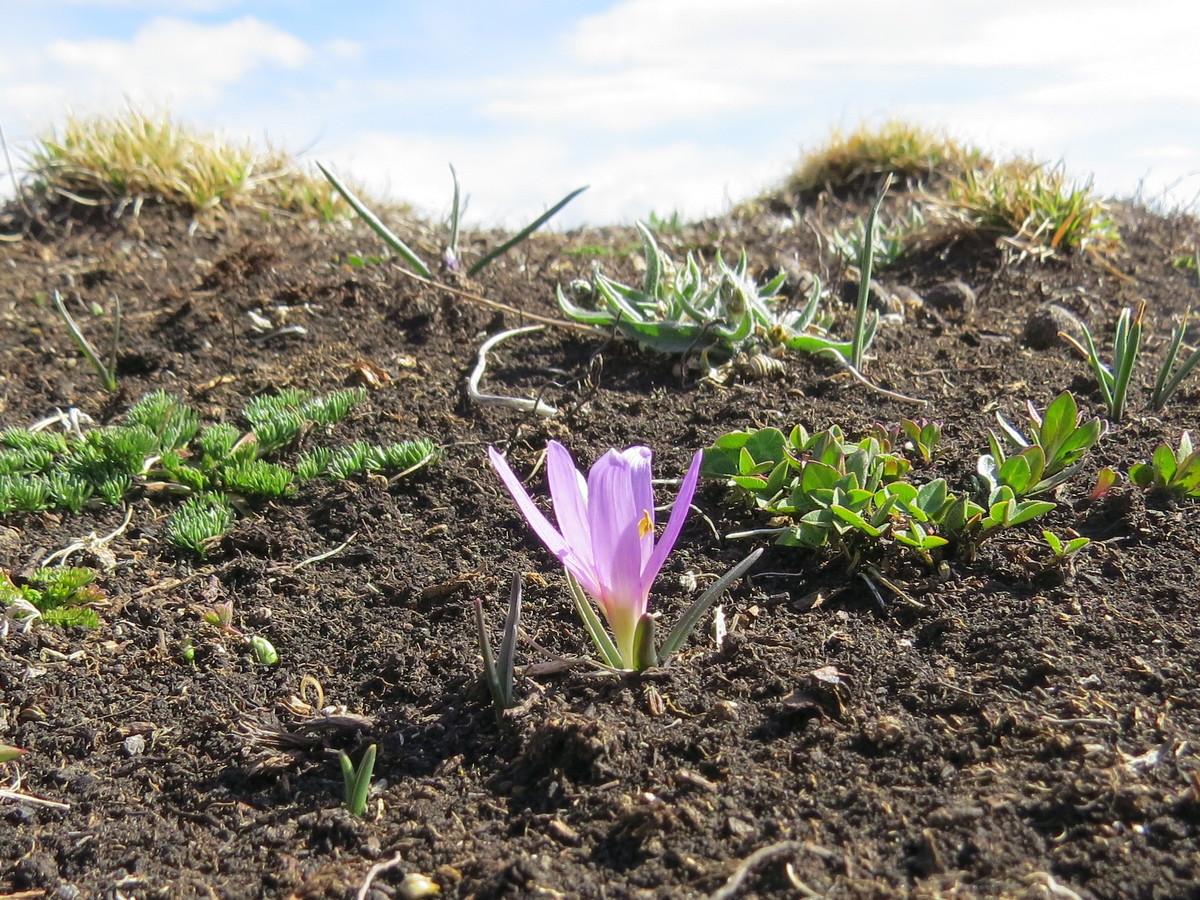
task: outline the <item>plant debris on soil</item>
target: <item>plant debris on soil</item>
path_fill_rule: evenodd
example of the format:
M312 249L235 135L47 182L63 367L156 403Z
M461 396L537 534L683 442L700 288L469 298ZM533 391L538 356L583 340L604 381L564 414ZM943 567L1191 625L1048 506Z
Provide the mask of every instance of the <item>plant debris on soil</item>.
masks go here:
M928 402L920 407L870 389L827 359L794 353L720 381L612 335L548 326L492 348L484 384L490 394L544 399L560 411L554 418L468 400L465 386L483 339L530 321L463 297L466 293L556 319L555 287L589 275L597 258L612 277L636 284L638 236L631 227L537 235L455 290L412 279L386 258L365 225L279 223L248 209L208 223L148 202L137 216L68 218L0 245L0 426L25 426L71 407L105 424L153 389L181 395L207 423L232 421L249 399L291 387L320 393L363 385L371 393L337 429L338 442L429 439L444 448L438 464L397 481L376 475L302 482L293 495L241 510L232 529L201 558L163 540L170 500L135 492L125 506L9 515L0 520L0 569L21 581L59 550L74 548L63 564L92 568L105 598L96 628L38 625L0 640L0 741L28 752L0 766L0 898L257 898L514 897L1109 898L1200 898L1200 521L1195 500L1168 501L1125 482L1095 501L1087 497L1102 465L1124 472L1200 422L1200 382L1193 376L1162 413L1146 412L1151 366L1135 374L1128 421L1113 424L1044 520L996 535L973 560L888 571L892 592L824 554L774 545L721 603L725 634L718 643L709 616L665 669L620 677L578 664L521 674L526 665L590 654L558 565L531 533L485 459L491 444L526 478L549 439L561 440L585 466L611 447L651 446L656 478L680 478L694 452L737 428L862 429L918 416L943 423L946 438L934 471L964 489L999 410L1010 422L1069 388L1087 416L1105 415L1094 377L1055 335L1077 317L1107 339L1120 309L1147 300L1145 352L1156 363L1180 315L1197 300L1196 274L1175 264L1200 238L1194 219L1119 205L1120 250L1026 259L989 239L922 248L876 274L884 292L909 298L875 341L865 373L877 386ZM825 254L807 220L766 209L661 231L656 238L673 256L747 253L753 276L808 269L839 292L846 273ZM757 544L723 536L767 524L723 484L708 480L651 600L668 624L702 590ZM513 573L526 573L515 709L498 725L481 671L472 615L476 596L497 635ZM57 290L99 347L115 296L124 310L115 395L103 392L48 298ZM357 763L371 744L379 751L365 817L345 811L338 750ZM1047 567L1041 528L1092 538L1069 570ZM268 638L278 663L258 663L244 637ZM464 250L480 254L504 236L478 233ZM230 603L232 631L204 613ZM1050 335L1026 330L1053 309ZM854 310L833 300L844 328ZM540 469L529 489L546 496Z

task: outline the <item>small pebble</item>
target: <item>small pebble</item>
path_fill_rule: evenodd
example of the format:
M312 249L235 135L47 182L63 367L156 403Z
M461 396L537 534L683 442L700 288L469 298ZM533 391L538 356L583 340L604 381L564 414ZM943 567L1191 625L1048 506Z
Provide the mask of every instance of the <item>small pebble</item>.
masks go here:
M139 756L145 751L145 739L143 735L139 734L129 735L124 741L122 745L124 753L130 757Z
M1034 350L1047 350L1062 343L1059 332L1064 332L1081 341L1083 340L1083 325L1080 319L1064 307L1052 303L1041 306L1032 312L1025 323L1023 341Z
M974 312L976 305L976 295L971 286L960 280L952 280L935 285L927 290L924 295L925 302L943 314L958 319L966 319Z

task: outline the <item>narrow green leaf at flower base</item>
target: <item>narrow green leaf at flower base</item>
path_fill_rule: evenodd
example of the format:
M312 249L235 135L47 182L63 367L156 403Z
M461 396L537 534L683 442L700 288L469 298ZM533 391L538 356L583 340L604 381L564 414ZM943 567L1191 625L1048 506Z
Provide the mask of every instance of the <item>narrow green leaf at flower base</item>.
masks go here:
M343 797L345 808L353 817L362 818L365 814L377 753L377 745L373 744L367 748L358 766L354 766L348 755L343 751L338 751L338 758L344 781L344 792Z
M566 575L569 590L576 612L606 665L617 670L625 667L618 651L586 594L573 575L568 571Z
M659 665L665 665L670 656L679 649L711 605L739 578L757 561L763 552L763 548L758 548L734 566L712 585L694 602L688 607L675 625L658 651Z
M634 667L638 672L658 666L659 661L655 646L655 618L653 614L645 613L639 619L634 635Z

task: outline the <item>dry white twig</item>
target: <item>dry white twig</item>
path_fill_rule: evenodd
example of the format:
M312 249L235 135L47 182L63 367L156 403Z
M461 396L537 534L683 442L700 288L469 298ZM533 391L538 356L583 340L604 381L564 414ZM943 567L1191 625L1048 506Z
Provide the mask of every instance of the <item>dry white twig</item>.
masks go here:
M467 393L470 400L481 405L495 405L548 417L555 417L559 413L555 407L539 399L533 400L522 398L506 397L483 393L478 389L485 372L487 364L487 353L497 344L510 337L542 330L544 325L532 325L501 332L485 340L479 348L477 364L467 382Z

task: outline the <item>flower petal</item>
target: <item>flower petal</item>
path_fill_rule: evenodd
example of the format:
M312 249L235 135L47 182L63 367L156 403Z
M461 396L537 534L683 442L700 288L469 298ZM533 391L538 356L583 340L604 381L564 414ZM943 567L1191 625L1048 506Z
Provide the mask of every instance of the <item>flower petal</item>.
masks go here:
M644 522L640 530L643 540L640 546L639 568L644 569L651 555L654 544L654 526L655 518L653 488L651 470L652 452L648 447L635 446L627 449L621 455L628 464L631 495L639 522Z
M593 466L588 475L588 514L592 543L593 559L597 580L606 599L612 588L614 567L622 538L630 529L636 530L641 513L635 506L630 477L630 463L621 453L610 449ZM634 559L640 573L640 552Z
M516 502L521 512L533 530L549 549L575 576L587 592L599 597L600 589L593 566L577 557L563 536L537 507L517 476L511 469L504 458L493 448L489 447L488 453L491 464Z
M648 589L657 576L678 538L689 511L691 502L697 487L704 452L698 451L694 456L674 503L664 533L656 545L643 571L642 578Z
M580 561L590 567L593 563L592 540L587 510L588 504L587 482L577 468L568 450L558 441L549 441L547 447L546 465L548 480L556 518L563 538Z

